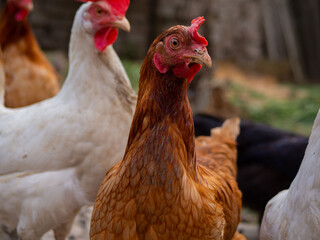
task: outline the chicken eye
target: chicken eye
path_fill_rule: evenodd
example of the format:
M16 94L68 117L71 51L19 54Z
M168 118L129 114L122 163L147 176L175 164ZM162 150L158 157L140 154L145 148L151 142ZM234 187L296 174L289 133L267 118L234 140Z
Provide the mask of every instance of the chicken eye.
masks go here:
M97 16L101 16L103 14L103 10L99 7L98 6L95 10L95 12Z
M180 46L180 41L178 39L174 38L173 37L170 41L170 45L172 49L178 49Z

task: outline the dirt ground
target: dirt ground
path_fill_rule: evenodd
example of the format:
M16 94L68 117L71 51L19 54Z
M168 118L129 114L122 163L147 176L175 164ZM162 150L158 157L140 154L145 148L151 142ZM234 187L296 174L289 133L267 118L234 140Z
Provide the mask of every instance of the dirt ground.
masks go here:
M259 74L252 71L245 70L234 64L227 62L218 62L216 68L214 72L214 78L218 81L223 81L225 82L232 81L236 83L239 83L244 86L248 89L254 90L254 91L273 98L279 99L287 99L290 95L290 91L287 87L279 85L279 80L274 77L270 75L264 74Z

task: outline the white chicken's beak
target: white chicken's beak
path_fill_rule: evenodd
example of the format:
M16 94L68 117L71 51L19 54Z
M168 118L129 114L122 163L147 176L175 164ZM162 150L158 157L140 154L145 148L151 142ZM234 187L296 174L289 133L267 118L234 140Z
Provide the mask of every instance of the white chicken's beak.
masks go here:
M112 23L111 25L114 27L119 28L125 31L130 32L131 26L130 28L130 24L127 18L125 17L124 17L120 20L118 20Z

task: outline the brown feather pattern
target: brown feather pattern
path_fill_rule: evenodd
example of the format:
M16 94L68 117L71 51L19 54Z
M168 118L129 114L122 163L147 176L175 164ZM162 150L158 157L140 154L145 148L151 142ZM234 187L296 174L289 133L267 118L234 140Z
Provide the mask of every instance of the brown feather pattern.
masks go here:
M124 159L109 171L99 190L92 215L90 236L92 240L105 239L138 239L143 240L178 239L232 239L240 220L241 194L235 181L236 173L236 134L230 133L230 127L224 127L218 132L207 138L202 137L195 142L192 114L187 96L188 84L186 80L175 77L170 70L164 75L157 71L152 61L155 51L155 46L167 36L175 32L188 36L186 27L178 26L170 29L158 37L151 46L141 69L137 107L133 120ZM239 124L238 120L233 120L232 124Z
M56 95L60 89L57 74L41 50L38 43L35 38L28 23L27 19L23 20L19 22L15 20L14 15L10 12L7 4L5 4L0 19L0 42L3 52L4 64L6 75L6 81L5 104L8 107L20 107L28 105Z

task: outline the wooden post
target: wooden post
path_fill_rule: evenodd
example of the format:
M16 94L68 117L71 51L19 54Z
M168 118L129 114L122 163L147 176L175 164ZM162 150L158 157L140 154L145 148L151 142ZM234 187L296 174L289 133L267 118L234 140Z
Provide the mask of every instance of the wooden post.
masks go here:
M280 23L282 28L283 34L287 49L288 53L289 60L291 65L294 76L295 81L301 83L305 81L305 78L304 73L302 67L302 62L300 57L298 41L297 40L295 28L288 0L275 0L277 8L279 12L280 19Z
M268 56L271 60L276 61L286 59L286 54L284 41L280 24L279 25L280 19L274 0L260 0L263 17L263 21L266 39L267 50Z

